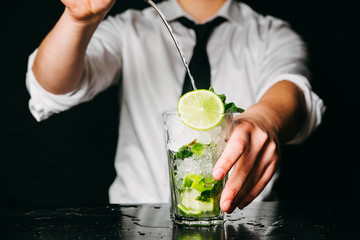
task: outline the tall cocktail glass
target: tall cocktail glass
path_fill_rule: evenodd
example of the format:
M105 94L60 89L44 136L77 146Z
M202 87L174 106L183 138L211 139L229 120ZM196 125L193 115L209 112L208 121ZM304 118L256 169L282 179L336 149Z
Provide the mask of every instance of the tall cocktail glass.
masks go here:
M221 123L217 126L208 130L202 131L193 129L185 125L181 120L177 112L165 112L163 116L168 154L170 182L171 190L171 218L175 223L187 225L215 225L224 223L224 214L221 210L219 204L221 194L225 184L226 178L220 181L215 180L212 176L212 170L215 164L225 147L231 132L231 125L233 118L236 114L225 114Z

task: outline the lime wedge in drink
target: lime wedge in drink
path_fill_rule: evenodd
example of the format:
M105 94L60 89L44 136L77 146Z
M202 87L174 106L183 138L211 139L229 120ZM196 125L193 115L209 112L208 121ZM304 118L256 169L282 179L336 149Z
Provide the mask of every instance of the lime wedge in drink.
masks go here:
M212 212L214 209L214 202L213 198L209 198L208 201L204 202L197 200L200 196L201 194L202 193L194 189L189 188L189 189L184 190L184 191L181 197L181 205L187 210L193 214L196 212Z
M177 207L180 213L186 216L198 216L202 214L204 212L200 211L192 210L186 208L180 204L178 205L177 206Z
M218 125L223 120L225 110L224 105L220 97L212 91L206 90L201 89L192 91L185 94L179 99L177 110L180 117L183 123L192 128L198 130L207 130L212 128Z

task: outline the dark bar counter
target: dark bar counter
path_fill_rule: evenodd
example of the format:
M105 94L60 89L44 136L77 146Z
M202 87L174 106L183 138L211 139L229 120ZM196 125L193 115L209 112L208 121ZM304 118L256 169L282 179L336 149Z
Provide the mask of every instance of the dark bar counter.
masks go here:
M112 205L93 207L44 208L22 209L1 209L0 216L0 240L42 239L46 240L55 239L84 239L88 240L95 239L176 239L185 240L190 239L194 240L231 239L276 239L287 240L304 239L308 240L317 239L360 239L360 233L359 208L353 204L310 204L271 202L254 203L242 210L237 209L234 213L228 215L225 224L213 227L190 227L174 225L169 217L169 205L159 204L125 205Z

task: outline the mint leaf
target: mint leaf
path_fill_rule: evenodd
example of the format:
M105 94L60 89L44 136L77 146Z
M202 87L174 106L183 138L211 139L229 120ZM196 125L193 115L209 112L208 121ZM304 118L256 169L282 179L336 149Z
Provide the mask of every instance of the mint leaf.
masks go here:
M209 202L211 198L212 198L220 194L221 190L221 181L216 181L215 179L216 183L213 186L213 188L209 190L202 191L200 195L200 196L197 197L196 200L204 202Z
M202 202L209 202L210 200L211 191L209 190L205 190L207 191L203 191L200 196L199 196L195 199Z
M222 101L224 105L225 111L225 113L241 113L245 111L245 110L236 106L235 103L231 102L230 103L226 103L226 95L224 94L218 94L216 93L218 96ZM210 87L209 90L215 93L214 88L212 87Z
M184 181L182 186L183 188L187 188L192 186L193 181L189 176L185 176Z
M213 197L219 194L220 194L222 188L221 183L222 183L221 181L217 181L214 186L210 193L210 196Z
M193 154L193 152L192 152L190 147L188 145L184 145L186 146L181 147L177 153L176 154L176 158L184 159L192 156Z
M194 143L191 148L192 153L196 154L197 156L201 156L203 154L204 150L204 145L200 143Z
M225 113L241 113L245 111L243 110L245 109L239 108L235 105L236 104L232 102L230 103L225 104Z
M224 108L225 106L226 97L225 94L217 94L220 99L221 99L224 104Z
M200 143L197 143L195 139L192 143L183 146L177 151L179 152L174 153L175 157L179 159L183 159L191 157L194 154L198 156L201 156L205 150L205 145Z

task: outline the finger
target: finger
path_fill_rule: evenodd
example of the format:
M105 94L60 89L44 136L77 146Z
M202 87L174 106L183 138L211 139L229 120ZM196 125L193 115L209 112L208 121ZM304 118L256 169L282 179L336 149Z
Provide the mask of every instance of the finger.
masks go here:
M238 205L252 190L258 183L271 163L276 162L278 162L278 157L276 149L276 146L275 142L269 142L259 153L252 169L245 181L242 187L238 193L231 206L230 211L234 210Z
M88 2L89 10L92 14L96 15L96 12L93 7L91 0L86 1Z
M248 154L246 152L236 165L233 171L223 192L222 199L222 210L228 212L232 212L238 205L241 201L257 184L264 173L273 160L277 162L278 158L277 149L275 142L266 140L259 144L255 150L255 146ZM254 138L258 141L260 139Z
M236 200L239 193L247 179L249 174L252 170L255 164L258 152L262 149L260 148L257 149L253 149L250 151L246 150L244 153L235 165L233 170L227 181L221 197L221 207L223 211L231 213L235 207L237 202Z
M238 131L234 131L229 140L223 152L215 165L213 169L213 176L216 180L220 180L224 178L225 176L230 170L238 159L241 157L245 150L250 137L249 134L246 134L245 131L238 127Z
M261 178L251 191L239 202L238 207L239 209L243 209L244 208L254 200L263 190L272 177L276 171L277 167L277 163L276 162L272 162L266 170Z

